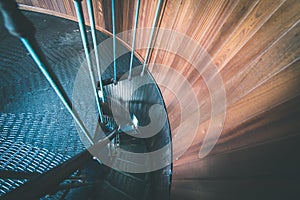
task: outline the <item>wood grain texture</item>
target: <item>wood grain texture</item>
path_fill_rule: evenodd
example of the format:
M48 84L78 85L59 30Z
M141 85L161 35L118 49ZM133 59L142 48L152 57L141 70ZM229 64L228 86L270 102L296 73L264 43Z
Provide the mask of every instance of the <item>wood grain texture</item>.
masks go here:
M267 174L271 176L293 167L293 162L290 156L291 150L298 152L300 109L299 111L300 57L300 0L227 0L223 1L215 0L164 0L161 10L158 24L160 28L169 29L180 33L188 37L203 48L199 49L191 49L184 40L178 40L174 35L159 30L151 54L150 62L167 66L182 75L191 86L192 90L185 96L180 97L165 86L159 85L165 101L173 136L176 136L181 125L188 127L193 123L198 123L197 133L192 144L182 156L174 162L173 187L173 198L189 195L190 199L196 199L200 196L210 195L200 189L202 178L218 178L217 176L229 176L236 172L241 176L254 177L258 174ZM226 94L226 118L222 133L215 147L206 158L200 159L198 154L210 124L214 123L211 119L212 100L208 85L209 81L216 92L221 89L216 81L218 77L222 78ZM116 0L116 11L117 33L133 29L134 24L135 6L135 0ZM16 0L21 4L50 10L54 13L60 13L73 19L76 16L72 0L55 0L51 1L41 0ZM111 32L111 3L107 0L93 0L97 27L101 30ZM142 0L138 20L138 29L152 26L158 0L150 1ZM185 85L173 76L168 76L168 72L153 65L148 68L159 76L155 77L177 88L177 92L181 93L185 91ZM184 52L188 52L190 59L200 67L199 71L184 58L168 50L178 48ZM195 94L201 114L199 122L195 122L195 108L190 108L189 101ZM145 44L149 39L149 35L138 34L136 44ZM131 47L132 35L122 35L121 39ZM190 116L181 121L182 109L190 109ZM184 135L181 142L173 146L174 150L181 149L184 144ZM145 49L138 49L136 52L142 59L145 55ZM245 171L239 169L248 166L253 166L253 170ZM288 163L284 166L275 163L271 159ZM264 150L265 154L259 155L259 150ZM205 52L209 55L211 59L206 59ZM184 106L180 108L180 101L184 102ZM281 146L285 149L281 152L278 150ZM164 44L165 50L158 49ZM279 183L275 188L281 188ZM255 185L253 181L249 183Z

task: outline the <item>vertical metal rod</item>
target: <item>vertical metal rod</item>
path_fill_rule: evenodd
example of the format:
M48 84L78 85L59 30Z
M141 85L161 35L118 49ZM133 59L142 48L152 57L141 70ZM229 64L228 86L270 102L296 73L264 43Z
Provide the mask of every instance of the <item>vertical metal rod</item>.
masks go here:
M53 89L69 112L70 113L77 124L83 132L91 145L93 145L94 144L91 136L86 128L76 114L73 112L72 107L70 103L70 101L68 101L68 97L63 94L59 87L50 74L31 44L28 39L24 38L20 38L21 41L24 45L32 57L47 80L50 84Z
M132 77L132 69L134 54L135 43L136 37L136 32L138 21L139 10L140 4L140 0L137 0L136 3L135 19L134 30L134 32L132 42L131 56L130 61L130 66L128 79L130 80Z
M98 110L101 123L105 122L104 121L100 103L99 98L97 93L96 84L94 77L93 72L91 61L89 53L89 50L87 38L85 26L85 22L84 20L83 13L82 9L81 0L74 0L74 3L78 20L79 27L83 44L85 54L87 63L89 70L89 74L91 79L92 85L92 89L94 90L94 94Z
M162 0L159 0L156 11L155 16L153 23L153 24L150 37L147 50L146 52L145 59L144 61L142 70L141 75L142 77L144 74L144 73L148 59L150 52L150 46L151 46L154 35L155 28L157 21L158 17L161 4Z
M115 25L115 1L113 0L111 2L112 6L111 10L112 14L112 21L113 37L113 57L114 75L113 80L115 85L117 82L117 74L116 57L116 33L115 28L116 30Z
M97 46L97 40L96 33L95 22L93 8L92 0L87 0L87 5L90 22L92 37L94 49L95 56L97 69L98 73L98 77L101 93L102 91L102 101L105 102L105 96L103 88L101 73L100 62L99 58L99 54Z

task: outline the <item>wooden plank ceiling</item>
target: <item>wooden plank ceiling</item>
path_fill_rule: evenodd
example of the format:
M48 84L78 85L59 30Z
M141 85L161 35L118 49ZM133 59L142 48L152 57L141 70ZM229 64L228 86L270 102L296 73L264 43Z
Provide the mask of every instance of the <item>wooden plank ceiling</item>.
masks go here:
M242 160L247 163L255 162L255 157L250 157L251 153L259 146L273 148L274 143L299 136L299 115L300 49L300 0L227 0L223 1L215 0L165 0L161 9L159 21L159 27L177 31L193 39L207 51L217 68L217 73L210 72L210 63L203 61L203 73L207 74L205 79L194 67L176 54L154 48L149 61L171 67L183 76L191 84L200 106L201 116L198 130L192 145L179 159L174 162L173 187L172 193L174 197L186 194L195 199L202 194L198 187L199 180L205 178L233 176L235 172L241 176L261 175L268 172L261 170L263 165L274 168L273 162L267 159L266 163L256 162L246 174L235 166L243 166L236 156L218 159L218 156L244 152L243 156L249 156L249 160ZM203 159L198 158L198 153L209 125L211 116L211 100L206 81L215 79L218 74L222 77L226 93L227 110L223 131L217 144L210 154ZM16 0L25 8L76 19L72 0ZM116 11L117 33L133 29L135 4L134 0L116 0ZM161 89L167 108L173 135L180 125L180 111L179 102L172 92L161 85ZM94 0L97 28L111 32L111 3L107 0ZM153 22L156 7L158 0L151 1L141 0L138 28L151 27ZM163 32L159 32L155 44L157 48L163 42L171 47L179 44L177 40L160 41ZM137 43L149 40L137 34ZM195 60L201 61L201 54L193 51ZM189 52L189 46L180 42L181 49ZM131 37L124 36L122 39L131 46ZM144 49L140 49L136 52L142 57L146 54ZM260 159L271 157L267 151ZM151 67L152 72L159 72L160 68ZM184 123L193 123L192 119L186 118ZM183 100L188 103L190 97L186 96ZM162 73L159 78L168 78ZM227 166L227 168L216 167L216 165ZM179 148L179 144L175 144L174 149ZM181 83L176 83L179 89ZM190 188L184 185L191 184Z

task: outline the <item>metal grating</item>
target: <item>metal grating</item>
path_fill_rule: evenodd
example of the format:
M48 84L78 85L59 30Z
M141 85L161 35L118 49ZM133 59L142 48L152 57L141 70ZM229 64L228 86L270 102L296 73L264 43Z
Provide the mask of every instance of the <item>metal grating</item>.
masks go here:
M0 131L2 139L21 142L32 145L37 147L46 149L52 152L68 156L73 156L85 149L79 137L74 124L66 112L62 112L52 113L46 112L41 114L23 113L18 114L8 113L0 113Z
M41 173L45 172L61 163L66 160L70 158L70 157L59 154L55 154L51 152L46 149L34 147L34 146L22 143L23 142L15 142L10 140L6 140L2 137L0 137L0 169L3 170L19 171L26 172L36 172ZM26 182L26 180L0 179L0 196L4 194L21 185Z

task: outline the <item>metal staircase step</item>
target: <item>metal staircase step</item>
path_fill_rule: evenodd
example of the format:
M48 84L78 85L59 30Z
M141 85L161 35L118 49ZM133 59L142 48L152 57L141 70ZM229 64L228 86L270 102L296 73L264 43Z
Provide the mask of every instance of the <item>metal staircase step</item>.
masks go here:
M46 112L44 113L0 113L0 131L2 139L21 142L35 146L39 148L43 148L48 150L54 153L61 154L67 156L72 156L82 151L84 147L82 143L76 130L75 126L72 122L68 113L63 112L53 113ZM66 120L59 120L60 118Z
M147 182L138 180L132 176L126 173L121 173L115 170L112 170L106 178L107 181L112 185L130 196L135 198L136 199L141 199L145 191L146 185L147 187Z
M23 172L36 172L41 173L45 172L54 167L58 165L70 157L59 154L55 154L51 152L46 149L40 148L35 147L29 144L26 144L22 142L17 142L0 137L0 170L7 170ZM8 179L3 179L2 180L0 176L0 196L25 183L28 180L22 179L24 180Z

